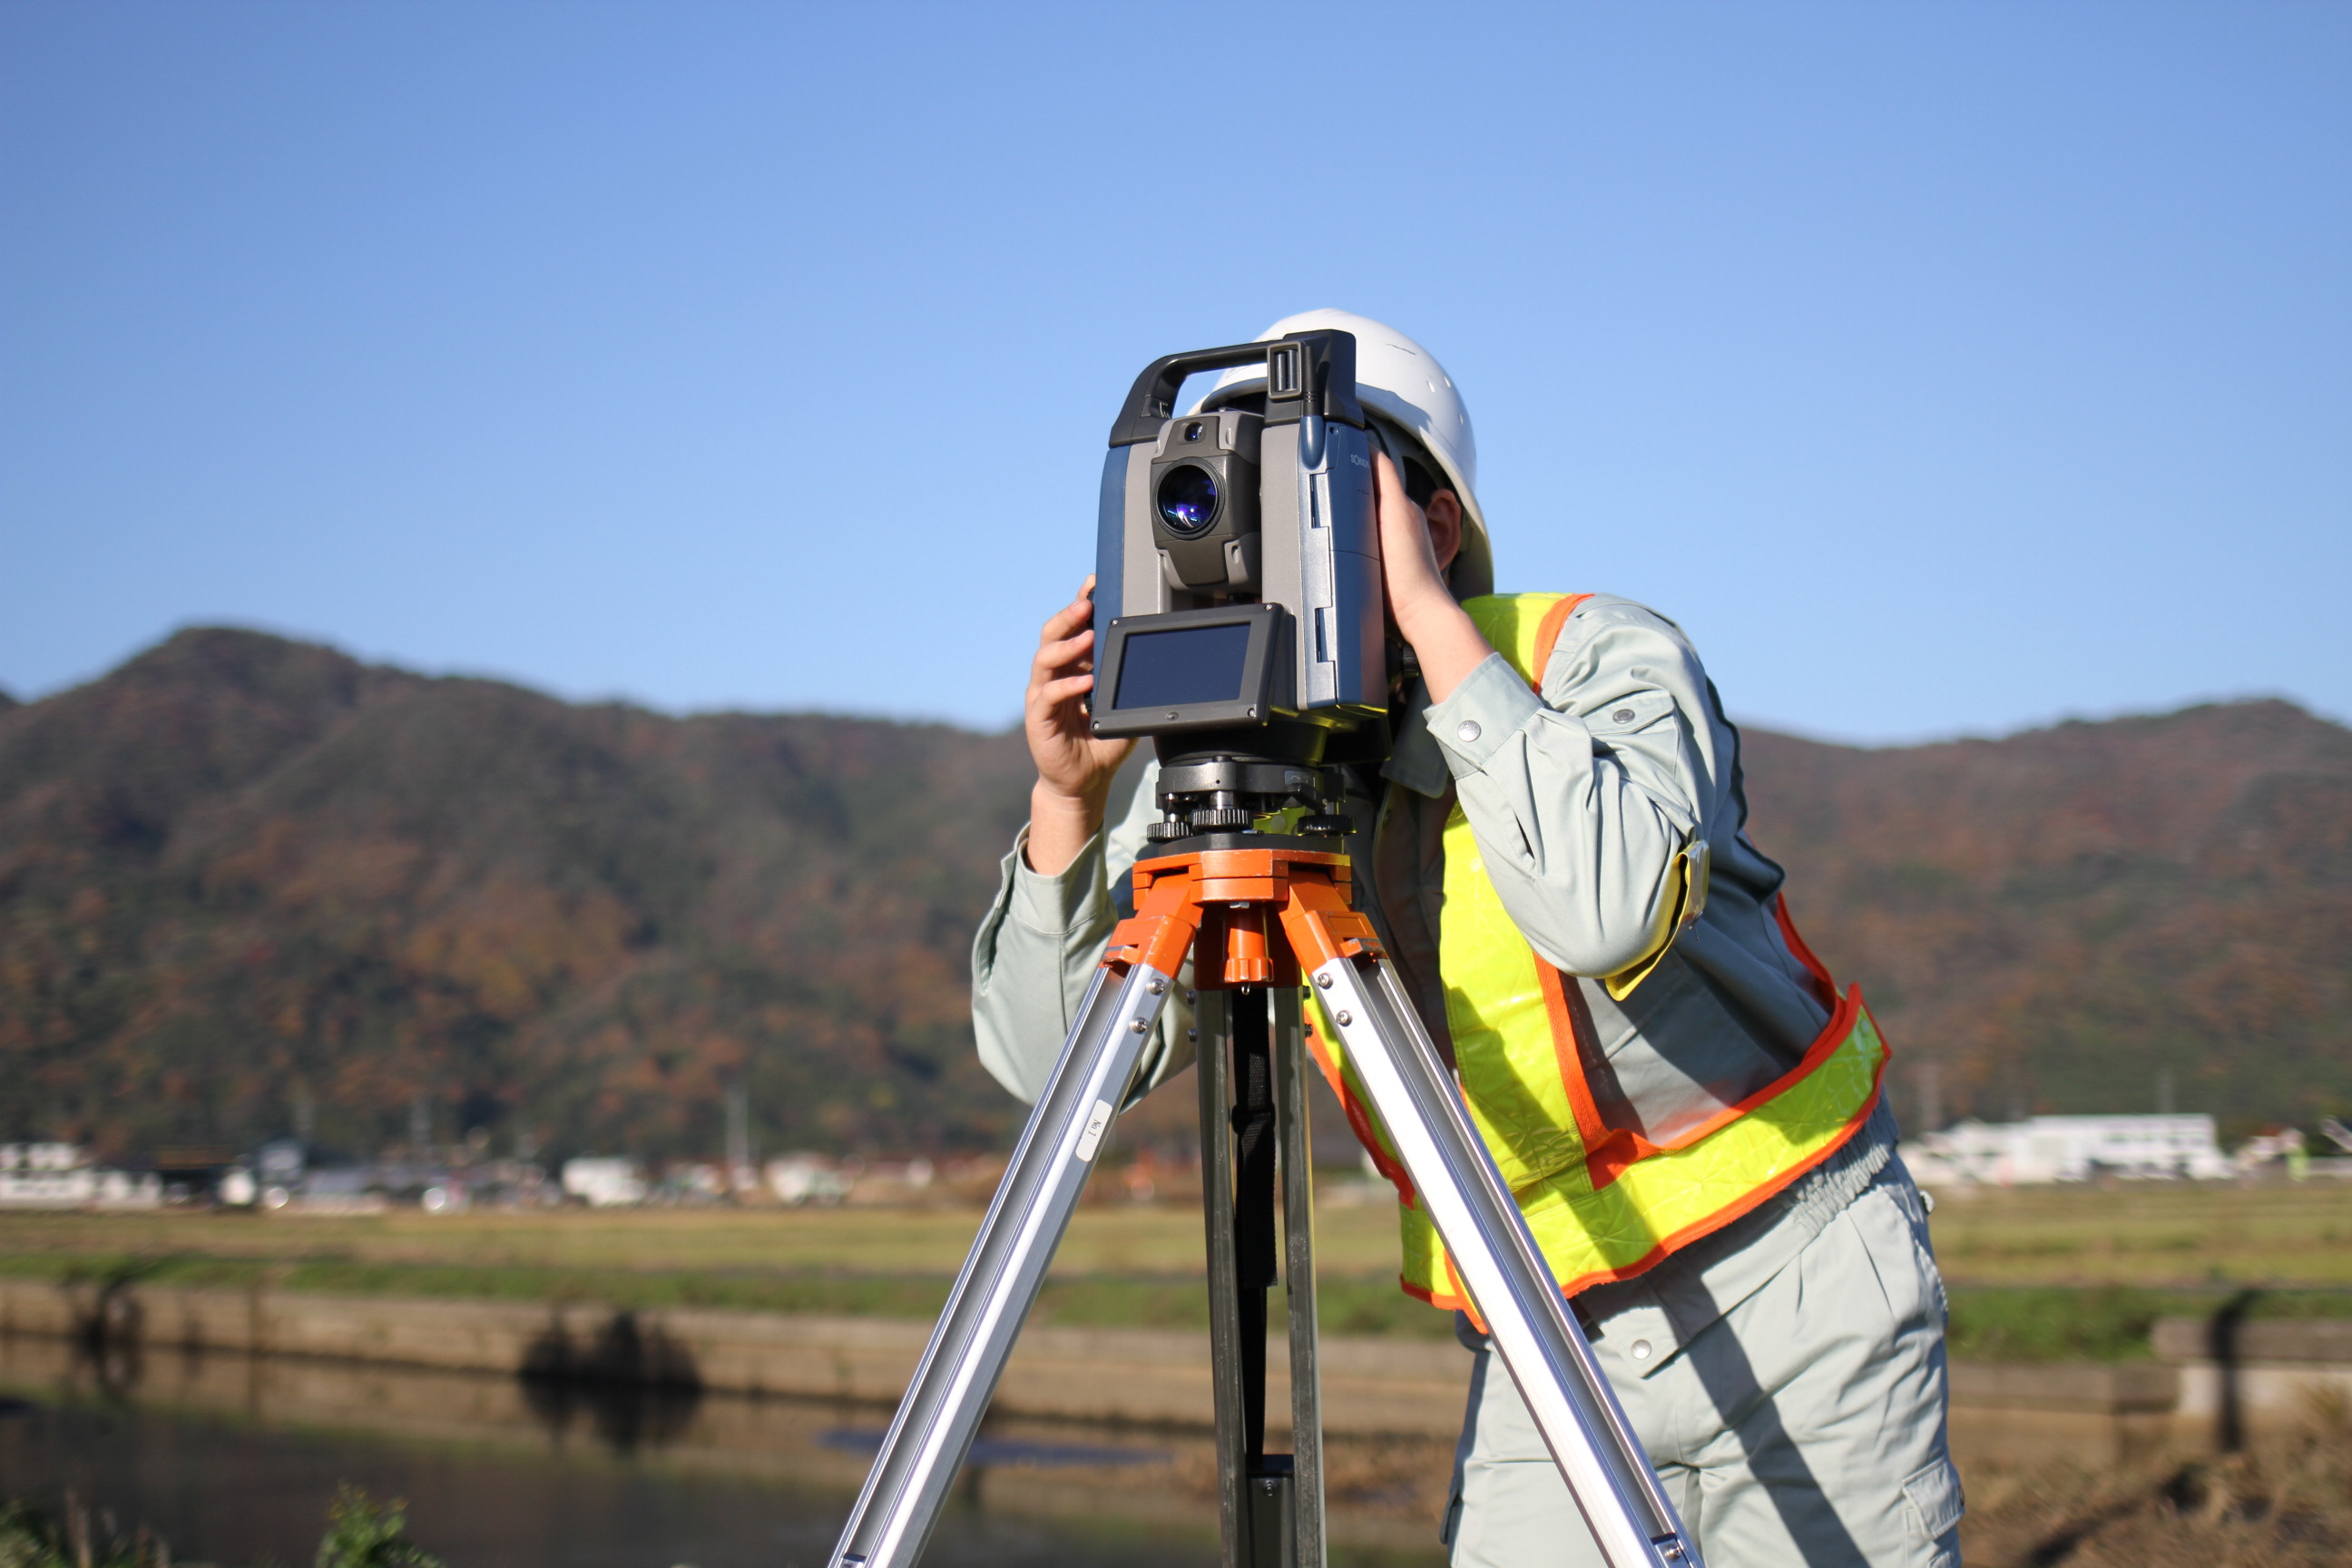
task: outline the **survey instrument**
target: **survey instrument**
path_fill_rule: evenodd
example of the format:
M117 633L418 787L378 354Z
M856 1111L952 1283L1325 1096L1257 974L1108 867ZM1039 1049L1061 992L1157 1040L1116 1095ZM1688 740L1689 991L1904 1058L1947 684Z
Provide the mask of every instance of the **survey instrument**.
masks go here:
M1518 1387L1609 1568L1697 1568L1698 1556L1353 891L1342 767L1386 755L1396 652L1384 615L1372 455L1407 439L1358 403L1351 334L1317 331L1160 358L1138 376L1112 431L1097 526L1096 733L1150 739L1160 763L1150 847L1133 868L1131 913L1118 925L840 1540L830 1568L912 1568L919 1560L1144 1053L1172 1002L1191 1015L1197 1049L1217 1453L1224 1568L1326 1568L1307 1031L1330 1029L1348 1057L1495 1350ZM1285 1286L1292 1452L1266 1451L1268 1290ZM1262 363L1266 369L1178 414L1187 377Z

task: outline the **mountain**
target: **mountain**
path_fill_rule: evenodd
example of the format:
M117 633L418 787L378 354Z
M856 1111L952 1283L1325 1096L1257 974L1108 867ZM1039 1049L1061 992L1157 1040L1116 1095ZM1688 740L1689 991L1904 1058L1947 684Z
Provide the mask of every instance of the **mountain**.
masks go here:
M97 682L0 716L0 1133L57 1132L118 1148L283 1134L298 1096L311 1099L324 1142L373 1150L425 1095L444 1137L461 1128L535 1129L562 1147L717 1148L722 1089L740 1078L761 1117L762 1143L898 1148L990 1144L1003 1136L1013 1109L972 1061L966 1005L969 934L1026 805L1027 762L1019 737L837 718L719 715L675 720L619 705L572 706L508 685L368 668L332 651L244 631L185 631Z
M2197 707L2168 715L2063 725L2000 739L1865 751L1751 731L1743 748L1754 841L1790 868L1786 896L1810 942L1841 978L1861 981L1897 1051L1898 1107L1916 1126L1923 1095L1992 1120L2029 1111L2156 1110L2165 1074L2178 1110L2212 1111L2235 1131L2270 1119L2303 1124L2352 1106L2352 731L2276 700Z
M724 1088L744 1085L760 1146L940 1152L1003 1143L1017 1111L973 1062L966 1005L968 941L1025 806L1029 771L1019 737L847 718L725 714L673 719L617 704L574 706L492 680L425 678L253 632L185 631L89 686L0 711L0 1137L65 1136L123 1152L178 1140L240 1143L286 1131L307 1100L323 1143L366 1151L403 1134L420 1095L443 1138L470 1129L535 1137L552 1151L710 1152L719 1146ZM2167 1068L2179 1105L2245 1122L2352 1106L2352 732L2273 701L1934 746L1862 751L1750 731L1745 754L1755 839L1790 868L1790 898L1810 939L1841 977L1862 981L1899 1053L1896 1082L1908 1113L1933 1082L1945 1112L2148 1109Z

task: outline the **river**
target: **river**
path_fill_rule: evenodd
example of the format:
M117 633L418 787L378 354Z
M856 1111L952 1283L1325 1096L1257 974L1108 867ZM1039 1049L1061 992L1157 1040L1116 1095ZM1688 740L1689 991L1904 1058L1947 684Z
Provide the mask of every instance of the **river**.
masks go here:
M887 1416L878 1407L572 1384L291 1358L168 1351L93 1356L63 1339L0 1335L0 1492L56 1506L68 1492L127 1532L140 1524L167 1539L176 1559L224 1565L309 1563L337 1485L355 1481L379 1499L408 1499L411 1537L455 1568L822 1568ZM992 1421L925 1560L938 1568L1002 1568L1048 1561L1060 1568L1205 1568L1218 1560L1208 1443L1195 1432ZM1438 1444L1353 1444L1334 1457L1333 1561L1360 1568L1434 1568L1433 1510L1446 1457Z

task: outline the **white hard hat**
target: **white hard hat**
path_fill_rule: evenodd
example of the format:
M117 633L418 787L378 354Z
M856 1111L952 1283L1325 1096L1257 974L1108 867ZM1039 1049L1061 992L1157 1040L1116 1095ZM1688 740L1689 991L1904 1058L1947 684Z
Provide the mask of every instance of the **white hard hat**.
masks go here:
M1491 542L1475 489L1476 460L1475 436L1464 402L1450 377L1433 355L1410 337L1383 323L1342 310L1320 309L1285 317L1258 335L1257 342L1272 341L1295 332L1317 330L1346 331L1356 338L1358 397L1367 410L1411 438L1436 462L1461 502L1465 516L1464 538L1449 576L1457 597L1468 598L1494 592ZM1244 383L1263 380L1263 371L1245 366L1225 371L1213 386L1209 397Z

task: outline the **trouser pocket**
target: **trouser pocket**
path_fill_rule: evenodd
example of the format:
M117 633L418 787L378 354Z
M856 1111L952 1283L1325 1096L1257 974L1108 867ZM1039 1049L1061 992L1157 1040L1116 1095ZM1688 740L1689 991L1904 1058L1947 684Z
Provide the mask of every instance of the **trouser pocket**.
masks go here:
M1956 1531L1964 1511L1964 1498L1959 1479L1948 1458L1939 1457L1904 1479L1902 1489L1918 1542L1930 1552L1926 1560L1935 1568L1959 1563Z

